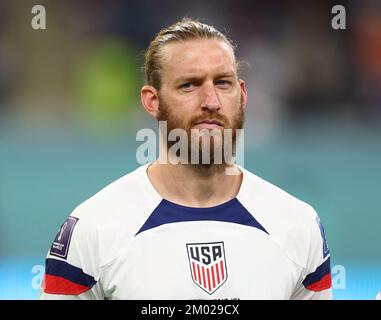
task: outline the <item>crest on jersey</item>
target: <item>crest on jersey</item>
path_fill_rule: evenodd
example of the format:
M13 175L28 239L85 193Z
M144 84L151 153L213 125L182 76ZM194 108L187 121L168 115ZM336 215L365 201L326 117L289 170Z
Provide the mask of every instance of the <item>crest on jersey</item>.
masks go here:
M192 243L186 245L190 265L191 275L194 283L206 292L211 295L227 281L227 270L224 246L224 242L213 242L211 243Z

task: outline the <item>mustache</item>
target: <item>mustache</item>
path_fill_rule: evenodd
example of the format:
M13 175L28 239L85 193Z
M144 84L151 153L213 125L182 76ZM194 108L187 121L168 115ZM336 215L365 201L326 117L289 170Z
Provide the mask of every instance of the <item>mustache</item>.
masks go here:
M193 126L202 122L212 122L217 123L222 126L224 127L229 124L229 120L224 116L220 114L211 114L207 116L203 115L200 115L193 118L189 121L190 125Z

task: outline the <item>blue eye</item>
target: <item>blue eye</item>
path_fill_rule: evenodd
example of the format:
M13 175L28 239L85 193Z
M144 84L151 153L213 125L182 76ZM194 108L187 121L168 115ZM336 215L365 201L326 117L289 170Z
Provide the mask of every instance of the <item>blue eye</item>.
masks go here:
M181 90L188 91L192 91L194 88L194 83L190 82L188 82L183 84L179 87Z
M224 87L224 88L229 87L231 83L229 82L231 81L223 80L217 80L216 83L216 85Z

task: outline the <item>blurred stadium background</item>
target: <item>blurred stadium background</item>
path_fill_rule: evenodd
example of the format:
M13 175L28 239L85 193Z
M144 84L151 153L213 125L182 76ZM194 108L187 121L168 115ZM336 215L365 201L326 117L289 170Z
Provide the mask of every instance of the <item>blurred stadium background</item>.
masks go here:
M359 1L244 1L213 0L205 1L107 1L95 0L37 1L47 9L47 29L36 31L31 28L31 9L36 1L0 0L0 299L37 299L46 252L60 225L75 207L107 184L137 167L135 134L141 128L156 128L156 124L144 113L139 101L139 89L143 81L141 68L143 53L149 42L161 28L185 16L198 18L227 32L238 44L237 56L246 62L242 77L247 80L249 96L245 136L245 167L312 205L320 215L325 228L332 256L334 299L374 299L381 288L381 125L381 1ZM346 7L347 30L333 30L331 26L331 9L337 3Z

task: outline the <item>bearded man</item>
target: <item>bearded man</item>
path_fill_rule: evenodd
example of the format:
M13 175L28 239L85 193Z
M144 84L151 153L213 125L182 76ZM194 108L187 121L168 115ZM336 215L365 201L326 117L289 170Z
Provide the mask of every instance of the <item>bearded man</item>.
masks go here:
M167 132L160 143L160 156L155 162L146 164L112 183L76 208L61 227L48 253L41 299L331 299L330 256L323 229L317 214L312 207L234 163L238 136L243 127L247 96L245 81L239 78L234 46L226 36L211 26L192 19L183 19L159 32L148 48L145 58L146 83L141 90L142 105L151 116L166 125ZM170 139L171 133L177 130L175 137L186 135L185 139Z

